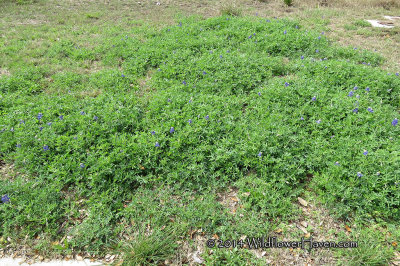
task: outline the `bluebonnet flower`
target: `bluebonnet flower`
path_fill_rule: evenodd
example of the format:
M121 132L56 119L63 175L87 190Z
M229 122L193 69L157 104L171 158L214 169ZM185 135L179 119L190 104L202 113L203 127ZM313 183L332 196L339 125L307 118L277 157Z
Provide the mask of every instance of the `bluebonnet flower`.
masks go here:
M160 67L159 69L158 67L158 71L161 71Z
M121 77L125 77L124 73L123 75L122 73Z
M376 174L379 176L380 174L379 170Z
M364 175L360 172L358 172L357 175L358 177L362 177Z
M248 38L248 39L252 38L252 36L251 34Z
M355 48L354 46L354 50L357 50L356 46Z
M203 75L206 75L207 74L206 71L203 71Z
M394 126L396 126L398 124L398 120L396 117L392 122L391 124Z
M84 168L85 166L82 162L80 165L81 168Z
M295 27L297 30L299 28L297 24Z
M313 96L312 99L312 101L316 101L316 96Z
M24 120L20 120L20 124L25 124L25 121Z
M14 132L14 128L11 128L10 131L13 132Z
M287 33L286 29L284 32L285 36Z
M399 76L399 73L398 72L394 75Z
M40 129L41 132L43 129L43 127L38 128Z
M190 125L192 123L192 119L190 119L188 121Z
M367 110L371 113L373 113L373 109L370 107L368 107Z
M72 138L74 138L76 141L77 137L76 136Z
M42 116L43 117L42 113L39 113L37 117L39 121L40 119L41 121Z
M370 88L368 87L366 87L365 91L369 92L370 90Z
M171 102L171 99L169 97L167 101L170 102Z
M257 35L255 34L257 33L253 33L253 36Z
M319 51L320 50L316 49L316 53L319 53Z
M93 119L95 120L98 120L98 117L96 116L95 115Z
M372 64L370 63L366 64L369 66Z
M353 90L352 92L351 90L348 95L350 97L352 97L354 94Z
M230 50L227 50L227 53L230 53Z
M10 200L9 196L7 194L3 196L2 197L1 199L2 203L8 203Z
M267 18L266 22L270 22L269 18L268 20Z
M173 126L172 128L171 126L170 133L173 133L175 131Z
M160 145L157 141L155 144L155 147L160 147Z
M284 86L285 84L285 88L286 87L290 85L289 83L285 82Z
M210 51L211 55L213 52L214 51Z
M354 113L358 113L358 108L356 108L354 109L353 110Z
M190 104L192 101L192 99L190 99L189 102Z
M83 111L80 112L81 115L85 115L85 112Z
M170 29L167 29L167 31L170 31Z
M184 84L182 85L187 85L186 81L181 82Z
M52 124L52 122L48 122L47 125L51 126Z
M220 56L221 60L223 57L221 54Z
M64 115L60 115L59 118L61 120L63 120L64 117L62 116Z
M324 32L321 32L321 35L324 35Z
M302 61L304 58L303 54L301 57Z
M317 120L316 123L319 124L321 123L321 120Z
M177 26L182 27L182 22L179 22L179 25Z
M262 152L259 152L258 157L261 157L262 156Z
M360 97L360 95L356 95L356 98L359 99Z
M319 41L321 38L321 36L318 36Z
M304 117L301 117L300 120L304 120Z
M368 151L366 150L364 150L363 155L367 155L368 153Z
M355 85L354 90L357 90L359 88L356 86Z
M339 166L337 165L339 165L341 164L337 161L336 160L335 165Z
M16 144L16 147L19 148L21 147L21 144Z
M43 147L44 151L48 151L49 150L49 146L47 145L46 145Z
M261 94L262 93L258 92L258 95L261 96Z
M209 119L209 115L206 115L205 118L207 121Z
M153 130L152 132L151 130L151 134L154 135L157 133Z

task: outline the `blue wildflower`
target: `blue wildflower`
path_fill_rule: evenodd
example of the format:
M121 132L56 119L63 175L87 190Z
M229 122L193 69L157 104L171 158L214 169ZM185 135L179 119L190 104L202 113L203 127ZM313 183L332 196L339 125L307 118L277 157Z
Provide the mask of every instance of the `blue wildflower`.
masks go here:
M227 53L230 53L230 50L227 50Z
M324 32L321 32L321 35L324 35Z
M356 95L356 98L359 99L360 97L360 95Z
M319 41L321 38L321 36L318 36Z
M188 121L190 125L192 123L192 119L190 119Z
M184 84L182 85L187 85L186 81L181 82Z
M353 90L352 92L351 90L348 95L350 97L352 97L354 94Z
M20 120L20 124L25 124L25 121L24 120Z
M209 115L206 115L205 118L207 121L209 119Z
M354 109L353 110L354 113L358 113L358 108L356 108Z
M363 155L367 155L368 153L368 151L366 150L364 150Z
M290 85L289 83L285 82L284 86L285 84L285 88L286 87Z
M258 157L261 157L262 156L262 152L259 152Z
M312 99L312 101L316 101L316 96L313 96Z
M261 94L262 93L258 92L258 95L261 96Z
M62 116L64 115L60 115L59 118L61 120L63 120L64 117Z
M297 24L295 27L297 30L299 28Z
M80 112L81 115L85 115L85 112L83 111Z
M398 124L398 120L396 117L392 122L391 124L394 126L396 126Z
M356 86L355 85L354 90L357 90L359 88Z
M41 132L43 129L43 127L38 128L40 129Z
M368 107L367 110L371 113L373 113L373 109L370 107Z
M284 32L285 36L287 33L286 29Z
M220 56L221 60L223 57L221 54Z
M206 75L207 74L206 71L203 71L203 75Z
M304 117L301 117L300 120L304 120Z
M399 76L399 73L398 72L394 75Z
M317 120L316 123L319 124L321 123L321 120Z
M11 128L10 131L13 132L14 132L14 128Z
M252 38L252 36L251 34L248 38L248 39Z
M19 148L21 147L21 144L16 144L16 147Z
M172 128L171 126L170 133L173 133L175 131L173 126Z
M85 166L82 162L80 165L81 168L85 168Z
M47 125L51 126L52 124L52 122L48 122Z
M39 113L37 117L39 121L40 119L41 121L42 116L43 117L42 113Z
M301 57L302 61L304 58L303 54Z
M267 18L266 22L270 22L269 18L268 20Z
M169 97L167 101L170 102L171 102L171 99Z
M8 195L7 194L3 196L2 197L1 199L2 203L6 203L10 202L10 199Z
M157 133L153 130L152 132L151 130L151 134L154 135Z
M364 90L368 92L370 91L370 88L368 87Z
M376 174L379 176L380 174L379 170Z
M358 177L362 177L364 175L360 172L358 172L357 175Z
M337 165L339 165L341 164L337 161L336 160L335 165L339 166Z
M76 136L72 138L76 140L78 138Z
M124 73L123 75L122 73L121 77L125 77Z
M95 121L99 119L98 118L97 116L93 116L95 117L93 118Z
M319 51L320 50L316 49L316 53L319 53Z
M157 141L155 144L155 147L160 147L160 145Z
M49 146L47 145L46 145L43 147L44 151L48 151L49 150Z

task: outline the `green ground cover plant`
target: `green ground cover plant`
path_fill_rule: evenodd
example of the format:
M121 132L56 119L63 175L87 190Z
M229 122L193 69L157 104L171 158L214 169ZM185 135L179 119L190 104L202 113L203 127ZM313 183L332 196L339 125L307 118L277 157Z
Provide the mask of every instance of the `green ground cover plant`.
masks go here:
M200 226L209 234L217 233L231 238L245 232L268 233L282 220L294 216L298 211L291 205L306 189L313 188L321 201L334 208L336 215L343 219L358 217L364 221L374 220L397 225L400 218L400 143L399 138L400 78L398 73L388 73L377 67L385 60L375 53L351 47L344 48L331 43L322 32L310 31L293 20L222 16L208 19L190 17L159 30L144 27L130 29L100 43L91 50L69 40L56 41L43 55L52 60L79 62L94 59L109 67L93 73L57 72L30 64L0 79L0 154L3 161L11 162L30 177L13 180L0 179L0 195L6 198L0 206L0 235L21 238L43 234L53 241L68 234L73 235L65 249L101 253L105 248L118 248L118 239L125 230L123 223L166 225L169 231L177 222L181 231ZM213 193L234 184L241 193L250 193L244 200L244 210L249 216L241 219L229 216L216 202ZM129 259L142 264L165 260L176 247L172 245L155 250L139 237L130 247L143 255ZM160 186L170 187L169 196L182 195L176 204L189 205L186 212L173 205L158 207L159 196L153 189ZM264 228L250 226L259 215L265 219ZM243 256L230 259L244 262L250 256L247 251L241 251ZM216 256L229 258L230 254L219 251ZM79 212L82 208L89 212L85 217ZM142 193L156 193L143 198ZM141 208L150 199L156 200Z

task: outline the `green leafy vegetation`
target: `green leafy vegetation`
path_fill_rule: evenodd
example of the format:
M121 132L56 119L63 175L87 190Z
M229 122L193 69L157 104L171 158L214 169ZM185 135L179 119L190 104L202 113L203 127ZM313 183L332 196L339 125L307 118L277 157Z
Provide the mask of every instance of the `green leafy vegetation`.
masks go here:
M331 43L323 33L305 29L294 20L223 16L204 20L192 16L162 29L135 28L119 33L91 48L67 39L54 42L42 55L50 60L80 64L88 60L102 62L106 68L86 73L71 71L58 72L28 64L18 71L0 77L0 159L11 162L30 178L11 180L0 179L0 196L9 195L9 203L0 204L0 235L21 238L43 234L54 240L67 235L73 236L66 245L57 248L100 253L106 249L118 247L117 239L127 230L124 226L133 223L143 230L143 225L150 224L156 228L149 238L138 237L127 247L126 258L134 264L154 263L167 259L177 247L175 241L181 233L173 234L169 231L181 232L200 227L208 234L216 233L226 238L248 233L267 234L283 220L295 216L297 212L292 203L307 189L313 189L321 201L332 207L340 218L347 219L354 217L397 224L400 218L400 143L399 138L400 78L398 74L388 73L377 67L384 59L375 53L351 47L343 48ZM214 193L234 184L241 193L248 193L239 212L246 213L245 218L227 213L216 200ZM217 260L244 263L253 256L245 250L237 256L225 251L217 251ZM153 238L169 240L169 244L151 245ZM213 265L215 259L208 256L204 259ZM156 188L160 186L168 189L161 194ZM16 52L6 46L9 55ZM92 15L87 18L99 18L99 14Z

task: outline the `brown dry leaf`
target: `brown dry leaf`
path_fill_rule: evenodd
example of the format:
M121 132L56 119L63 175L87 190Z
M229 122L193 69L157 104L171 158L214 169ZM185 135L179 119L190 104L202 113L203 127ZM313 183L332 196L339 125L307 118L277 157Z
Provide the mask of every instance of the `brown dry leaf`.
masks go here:
M161 231L165 229L166 227L164 224L160 229Z
M231 200L235 202L238 202L240 200L235 196L230 198L232 199Z
M298 200L301 205L305 207L307 207L308 204L307 201L306 201L300 197L298 197Z
M283 230L280 228L279 228L275 230L275 233L279 233L278 234L282 233Z
M345 226L346 231L351 232L352 231L350 227L346 225Z
M307 233L303 236L306 238L310 238L311 234L309 233Z
M139 165L141 170L142 170L146 169L141 165Z
M189 233L191 239L193 239L194 236L197 231L197 229L192 231Z
M212 236L216 239L219 239L219 236L216 234L215 234Z
M392 246L395 247L399 246L398 245L398 243L396 242L392 242Z

